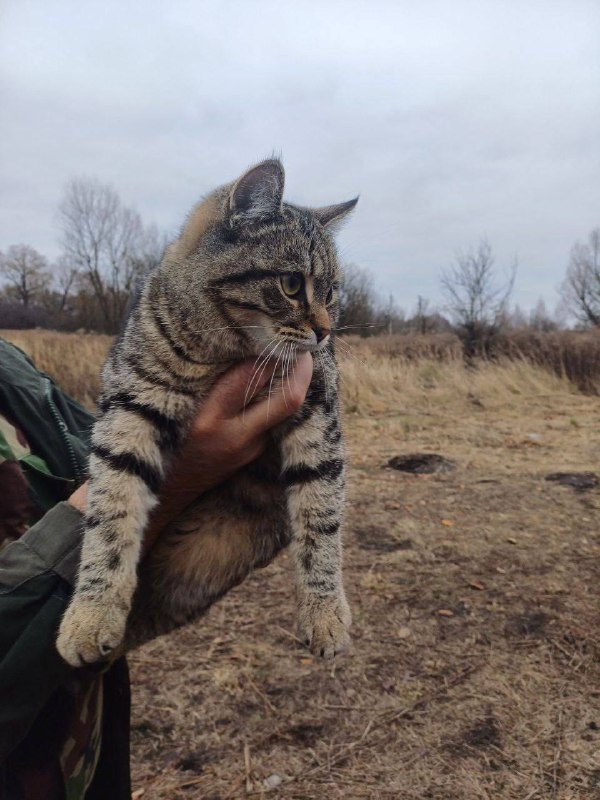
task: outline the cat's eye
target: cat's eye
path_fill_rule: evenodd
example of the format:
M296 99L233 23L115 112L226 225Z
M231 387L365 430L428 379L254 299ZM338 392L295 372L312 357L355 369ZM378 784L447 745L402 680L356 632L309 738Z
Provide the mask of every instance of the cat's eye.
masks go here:
M281 276L281 285L284 293L289 297L294 297L298 295L303 287L303 279L301 275L297 273L291 273Z
M326 296L326 305L328 305L332 302L333 298L333 287L334 286L330 287Z

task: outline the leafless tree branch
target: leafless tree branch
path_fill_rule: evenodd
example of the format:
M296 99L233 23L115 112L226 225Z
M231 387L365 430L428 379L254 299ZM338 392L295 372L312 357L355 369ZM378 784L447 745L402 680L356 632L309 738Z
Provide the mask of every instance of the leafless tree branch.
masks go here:
M484 237L476 248L458 252L456 256L456 264L442 273L441 280L442 291L446 299L446 309L463 334L467 355L475 355L485 339L501 328L508 311L508 305L513 291L517 268L516 260L512 265L507 279L502 283L498 282L491 245Z
M46 259L32 247L28 245L21 244L10 246L5 254L0 253L0 272L9 284L8 294L14 296L26 309L48 287L51 277Z
M587 243L577 242L572 249L565 279L561 288L561 293L568 308L576 317L582 323L595 326L600 326L600 228L595 228L590 234Z
M74 179L67 185L58 210L58 216L62 231L63 261L68 264L72 272L79 275L90 287L100 308L106 330L112 332L117 331L131 292L140 273L156 265L162 256L165 244L154 227L145 228L137 211L124 205L114 189L93 179Z

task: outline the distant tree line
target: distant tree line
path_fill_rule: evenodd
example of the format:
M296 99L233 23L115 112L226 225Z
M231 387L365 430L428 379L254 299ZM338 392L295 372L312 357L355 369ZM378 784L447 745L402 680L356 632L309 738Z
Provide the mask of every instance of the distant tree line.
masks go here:
M108 333L117 332L130 296L140 275L160 263L167 241L155 226L144 225L138 212L123 204L115 190L92 179L75 179L66 186L58 211L62 252L54 265L28 244L13 245L4 253L0 253L0 277L3 281L0 297L0 328L48 327L61 330L84 329Z
M60 232L61 254L53 264L28 244L13 245L0 254L0 328L46 327L61 330L87 330L114 334L119 328L126 306L140 276L160 263L168 239L153 225L145 225L137 211L123 203L114 189L93 179L74 179L66 185L57 213ZM527 315L517 307L510 308L517 267L516 261L500 276L490 243L484 238L476 246L457 253L453 263L441 272L440 282L444 303L439 309L432 306L427 298L420 296L410 315L397 305L393 296L380 297L372 273L354 264L345 265L340 292L339 332L366 336L401 333L429 333L455 331L461 338L466 356L491 355L497 338L505 330L528 328L543 332L557 329L559 324L540 299L535 309ZM584 327L600 327L600 227L591 232L587 241L573 245L561 292L563 307Z
M342 291L342 311L341 328L365 336L381 333L437 333L453 331L461 338L466 359L492 357L503 350L502 334L526 329L539 333L548 333L560 329L566 313L575 318L580 329L600 328L600 228L592 230L586 243L577 242L572 249L564 281L560 289L560 315L550 313L542 298L530 312L526 313L518 306L510 306L518 267L516 260L503 272L498 271L490 242L484 237L476 246L458 252L453 263L441 272L440 285L444 301L440 309L433 308L427 299L421 296L409 317L390 300L386 303L378 297L371 274L357 267L346 268Z

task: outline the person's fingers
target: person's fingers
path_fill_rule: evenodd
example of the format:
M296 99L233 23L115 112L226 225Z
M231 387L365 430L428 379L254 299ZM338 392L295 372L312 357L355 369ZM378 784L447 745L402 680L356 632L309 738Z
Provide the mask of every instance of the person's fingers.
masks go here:
M85 514L87 509L88 481L86 481L68 498L67 502L78 510L83 514Z
M248 404L270 379L274 371L275 363L273 359L268 359L263 363L263 359L248 359L231 368L221 375L210 391L202 407L202 412L222 418L233 418Z
M302 406L312 377L313 367L312 356L307 352L303 352L298 357L289 377L285 377L283 385L278 385L277 390L270 392L271 396L262 399L244 411L243 420L245 427L260 433L265 431L278 424L290 416Z

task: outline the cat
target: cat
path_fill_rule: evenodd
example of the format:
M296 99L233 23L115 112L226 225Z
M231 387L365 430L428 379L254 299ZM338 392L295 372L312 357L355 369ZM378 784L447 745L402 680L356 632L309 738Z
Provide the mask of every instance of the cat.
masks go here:
M351 617L342 582L341 520L344 496L344 455L339 409L334 333L339 311L339 267L332 234L359 199L315 210L283 203L284 169L278 159L268 159L204 198L191 212L177 240L167 248L162 263L145 277L138 300L103 369L99 414L93 430L89 465L90 479L81 558L74 594L59 627L57 648L68 664L79 666L105 659L195 619L254 568L268 564L283 547L291 546L296 574L299 634L313 653L329 659L347 645ZM205 493L163 532L138 571L143 532L166 472L209 388L226 368L244 358L287 357L306 349L314 354L313 377L303 406L271 432L269 445L261 457L220 486Z

